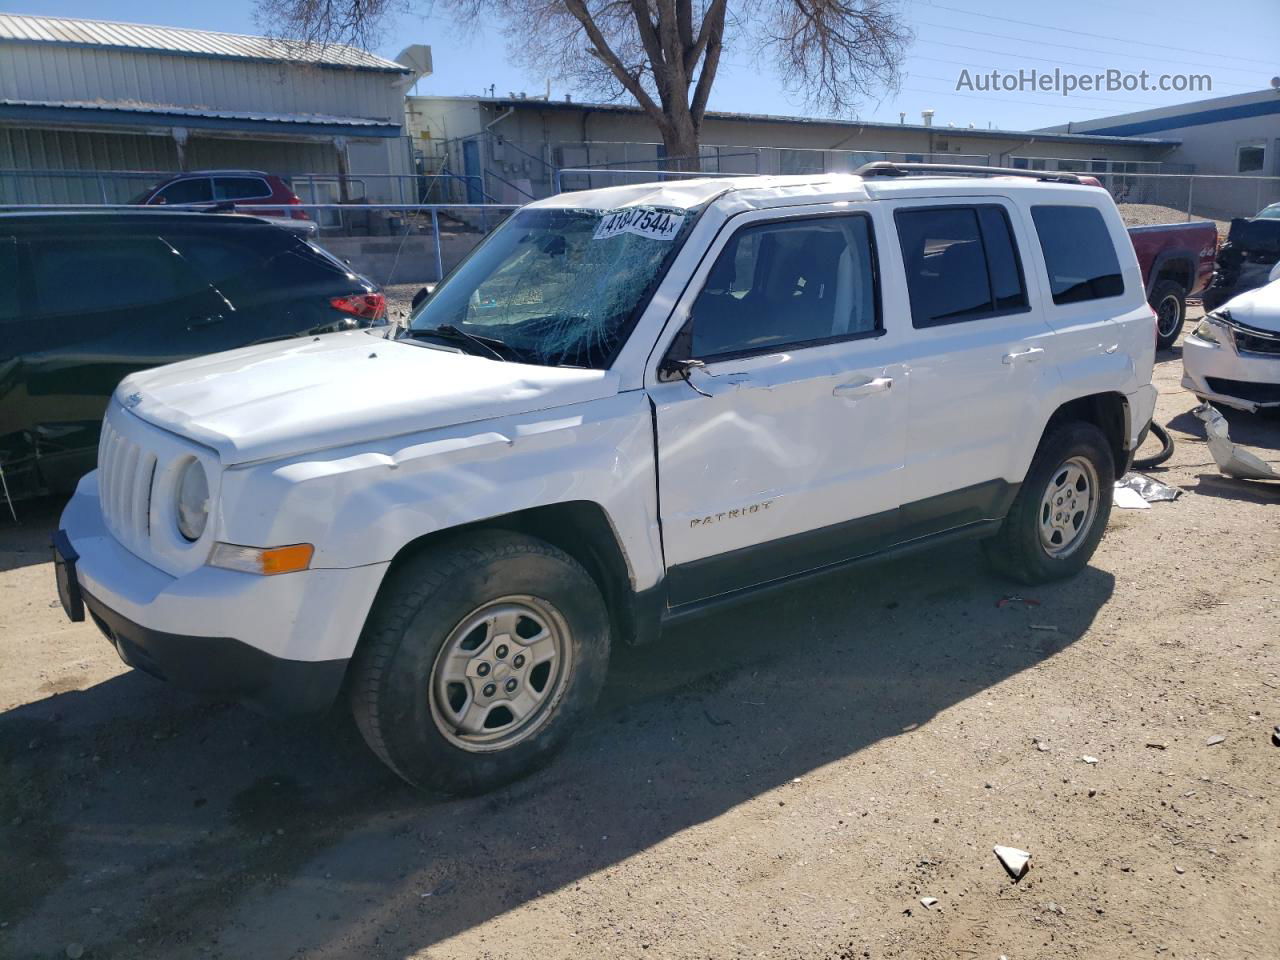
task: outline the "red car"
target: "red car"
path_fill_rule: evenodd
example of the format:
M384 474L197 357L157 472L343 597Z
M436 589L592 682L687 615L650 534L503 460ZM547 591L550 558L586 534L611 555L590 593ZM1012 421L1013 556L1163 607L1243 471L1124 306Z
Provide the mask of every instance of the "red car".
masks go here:
M278 203L287 208L296 207L302 202L285 180L278 176L258 171L242 170L218 170L214 171L196 171L178 174L149 188L131 200L131 204L148 205L196 204L232 201L254 207L246 212L259 216L274 217L288 217L301 220L309 220L307 213L300 209L259 209L260 205Z

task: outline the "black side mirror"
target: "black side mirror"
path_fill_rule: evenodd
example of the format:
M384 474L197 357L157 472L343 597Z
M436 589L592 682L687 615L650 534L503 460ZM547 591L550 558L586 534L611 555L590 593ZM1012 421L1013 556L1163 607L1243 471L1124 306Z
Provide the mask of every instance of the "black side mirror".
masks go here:
M692 358L692 330L693 320L690 318L673 339L666 355L657 369L660 381L668 382L679 379L685 381L696 392L704 396L709 396L694 385L690 380L691 371L705 366L704 362Z
M419 289L414 295L411 301L411 309L415 309L424 301L429 298L431 292L424 286Z

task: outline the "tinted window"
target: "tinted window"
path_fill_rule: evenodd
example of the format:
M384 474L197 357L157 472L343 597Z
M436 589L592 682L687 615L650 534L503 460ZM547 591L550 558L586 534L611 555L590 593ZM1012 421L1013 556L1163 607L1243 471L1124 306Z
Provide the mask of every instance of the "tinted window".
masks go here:
M731 238L709 273L692 309L693 356L708 357L745 352L781 345L821 341L873 332L879 328L873 243L868 218L861 216L842 216L744 227Z
M302 287L325 291L352 288L352 284L343 279L348 270L331 257L297 237L281 230L266 227L260 230L206 231L189 234L168 233L165 239L175 247L198 275L237 306L295 295Z
M208 202L212 200L210 182L206 177L186 180L181 180L171 184L163 189L159 194L166 204L178 204Z
M996 311L1016 310L1027 306L1027 302L1020 261L1006 212L1003 208L993 205L978 206L978 212Z
M262 198L270 197L272 191L266 182L260 178L254 177L218 177L214 179L215 198L220 199L239 199Z
M19 299L17 251L17 244L13 237L0 236L0 323L19 318Z
M1005 211L995 204L970 207L931 207L900 210L895 215L909 291L913 326L919 328L980 318L1027 309L1027 302L1020 264Z
M37 309L43 315L91 313L174 300L198 291L204 286L168 245L156 237L94 237L91 242L64 240L32 241L29 246Z
M1045 262L1054 304L1064 304L1117 296L1124 292L1121 270L1111 237L1101 213L1096 208L1079 206L1032 206L1031 211Z

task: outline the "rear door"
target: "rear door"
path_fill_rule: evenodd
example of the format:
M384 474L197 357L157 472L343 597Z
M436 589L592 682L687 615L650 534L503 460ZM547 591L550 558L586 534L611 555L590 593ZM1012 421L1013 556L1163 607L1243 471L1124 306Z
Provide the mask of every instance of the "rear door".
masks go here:
M906 385L898 358L902 329L882 322L875 231L869 214L825 205L804 216L773 211L743 215L721 234L677 308L675 322L689 324L675 341L705 365L685 380L667 378L648 387L656 409L659 488L669 600L677 605L778 579L881 549L893 539L903 453Z
M1025 468L1016 464L1021 435L1039 432L1042 423L1038 383L1056 377L1049 355L1053 332L1043 321L1036 284L1025 268L1026 233L1014 204L1001 196L898 201L890 205L896 230L894 280L905 287L908 315L895 319L909 328L905 355L910 373L901 539L909 540L976 521L1002 517Z

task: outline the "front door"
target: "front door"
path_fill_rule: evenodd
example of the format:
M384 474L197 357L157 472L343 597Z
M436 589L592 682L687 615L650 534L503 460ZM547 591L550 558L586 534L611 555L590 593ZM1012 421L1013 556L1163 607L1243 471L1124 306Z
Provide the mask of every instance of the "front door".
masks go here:
M882 321L873 225L868 214L824 207L821 213L780 218L777 210L745 215L723 233L677 308L676 321L689 317L675 348L706 364L684 378L665 376L649 387L656 409L659 489L669 600L673 605L716 596L849 559L885 546L893 539L904 446L906 381L897 357L901 330L887 329Z

